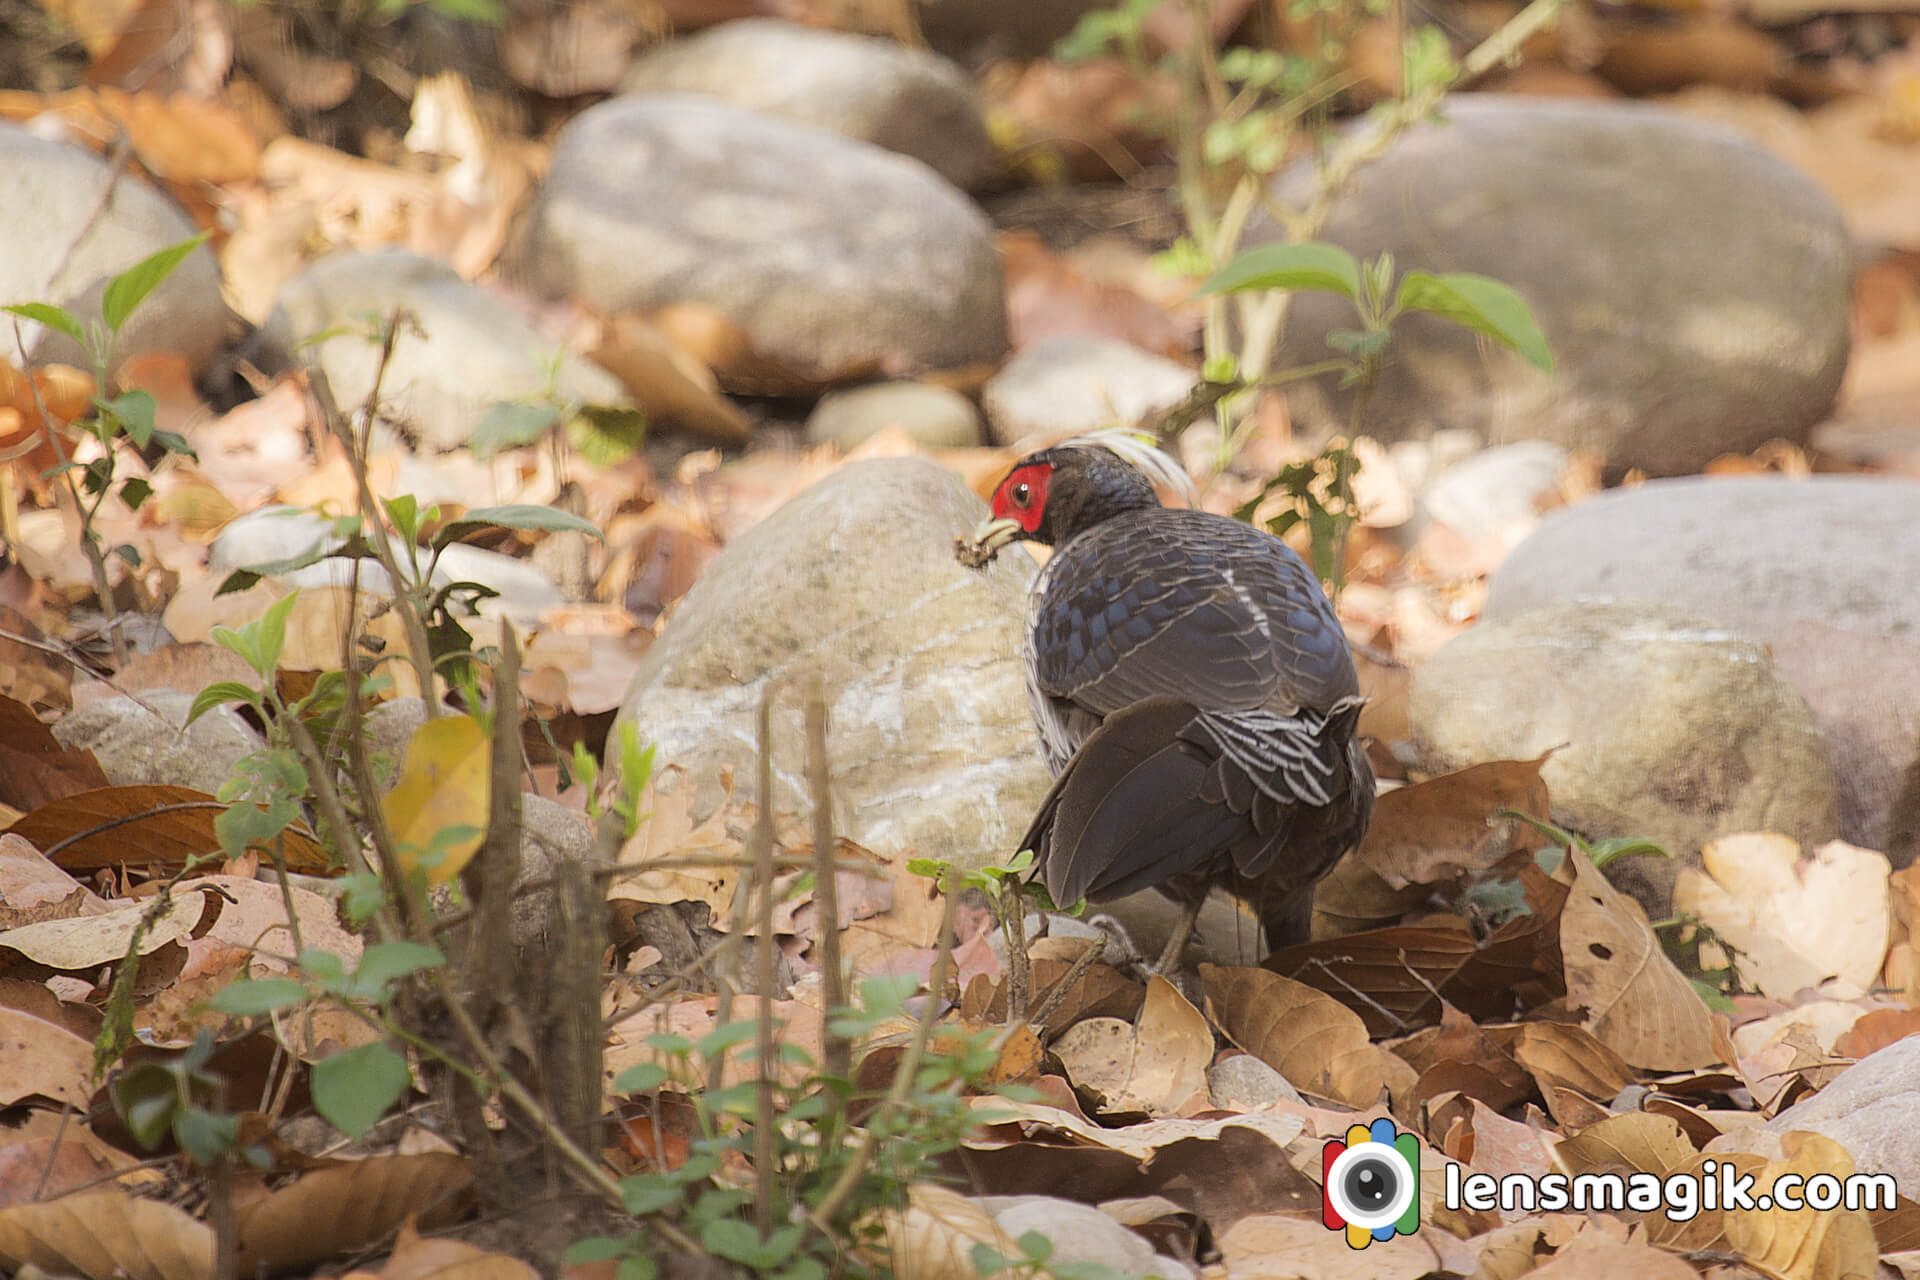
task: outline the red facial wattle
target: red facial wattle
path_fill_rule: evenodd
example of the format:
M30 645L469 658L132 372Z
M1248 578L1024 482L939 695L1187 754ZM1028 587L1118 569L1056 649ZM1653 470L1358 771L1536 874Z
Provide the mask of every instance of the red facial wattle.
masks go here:
M1033 464L1017 468L1004 479L993 495L991 506L994 518L1012 518L1028 533L1036 533L1043 517L1052 468L1045 464Z

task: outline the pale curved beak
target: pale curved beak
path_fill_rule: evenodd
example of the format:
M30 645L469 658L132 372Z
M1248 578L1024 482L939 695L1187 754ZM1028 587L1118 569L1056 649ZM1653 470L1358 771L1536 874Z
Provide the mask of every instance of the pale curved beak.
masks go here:
M974 568L983 568L994 560L1001 549L1014 541L1024 531L1019 522L1011 518L988 519L977 525L971 535L955 538L955 557L964 565Z

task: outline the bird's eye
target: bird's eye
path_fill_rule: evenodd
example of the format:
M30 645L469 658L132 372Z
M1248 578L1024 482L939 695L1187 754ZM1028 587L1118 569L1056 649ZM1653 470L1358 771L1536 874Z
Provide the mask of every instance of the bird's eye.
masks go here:
M1031 490L1029 484L1024 481L1014 486L1011 492L1012 502L1018 507L1027 508L1031 500Z

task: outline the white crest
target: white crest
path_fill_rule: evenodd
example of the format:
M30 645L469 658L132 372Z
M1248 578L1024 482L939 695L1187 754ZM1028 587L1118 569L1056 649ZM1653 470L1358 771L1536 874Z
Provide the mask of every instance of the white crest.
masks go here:
M1055 448L1103 448L1143 474L1155 485L1179 493L1190 508L1199 508L1199 496L1194 482L1178 461L1158 447L1150 436L1124 428L1109 428L1066 439Z

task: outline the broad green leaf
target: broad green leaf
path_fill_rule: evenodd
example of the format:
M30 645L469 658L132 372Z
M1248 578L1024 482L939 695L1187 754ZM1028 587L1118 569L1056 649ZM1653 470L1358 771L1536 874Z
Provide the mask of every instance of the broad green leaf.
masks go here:
M443 527L432 540L434 548L441 548L476 530L491 527L541 531L582 533L598 539L603 538L601 531L591 522L575 514L540 504L513 504L469 510L462 518Z
M145 449L156 428L157 402L152 393L138 389L125 392L101 405L140 449Z
M179 1105L180 1079L176 1072L159 1063L146 1063L127 1070L112 1080L109 1090L115 1108L135 1140L143 1149L153 1150L168 1133L174 1109Z
M433 719L416 730L406 753L404 770L392 790L382 800L383 811L399 848L398 857L404 871L424 873L429 886L443 884L455 877L479 849L484 835L478 833L447 844L437 839L445 828L466 827L483 832L489 813L491 776L489 734L472 716L456 715ZM429 851L441 854L427 866Z
M615 1079L614 1088L618 1093L645 1093L653 1091L668 1079L668 1073L658 1063L639 1063L622 1071Z
M1552 373L1552 356L1545 337L1524 300L1509 286L1487 277L1470 273L1433 274L1416 270L1403 275L1395 305L1400 309L1422 311L1440 316L1503 343L1543 372Z
M562 1256L563 1264L574 1265L612 1260L623 1255L629 1246L627 1240L611 1237L591 1237L577 1241L566 1248Z
M236 981L222 989L207 1003L214 1011L240 1017L264 1015L299 1003L308 998L309 992L303 983L287 978L265 978Z
M498 0L428 0L429 7L442 16L459 20L466 20L497 26L503 24L506 16L504 5Z
M1361 292L1360 267L1352 255L1338 246L1321 242L1264 245L1242 252L1220 269L1200 288L1200 295L1273 289L1329 291L1357 300Z
M485 461L503 450L532 444L559 419L559 408L550 404L533 404L503 401L495 403L470 433L469 447L476 458Z
M4 311L56 330L85 347L86 339L83 327L77 317L62 308L45 303L28 302L4 306Z
M349 994L357 998L372 1000L384 999L393 981L412 973L445 965L445 956L438 948L409 941L391 941L367 946L356 970Z
M585 461L597 467L613 467L638 454L645 440L648 419L643 412L634 407L585 405L566 424L567 441Z
M244 684L233 681L220 681L203 688L196 696L190 708L186 723L190 725L206 713L220 706L232 703L244 703L257 706L261 700L258 691Z
M154 253L113 278L107 285L102 298L102 315L110 331L117 334L138 305L174 271L184 259L204 242L207 233L201 234Z
M410 1082L405 1057L383 1043L373 1043L332 1055L313 1064L310 1075L311 1097L320 1115L351 1138L362 1136L402 1095Z

